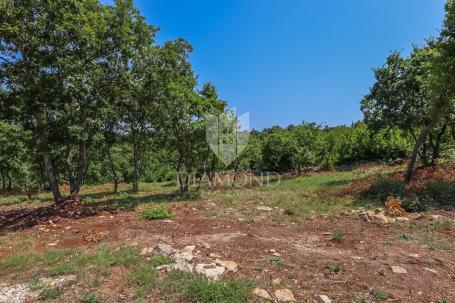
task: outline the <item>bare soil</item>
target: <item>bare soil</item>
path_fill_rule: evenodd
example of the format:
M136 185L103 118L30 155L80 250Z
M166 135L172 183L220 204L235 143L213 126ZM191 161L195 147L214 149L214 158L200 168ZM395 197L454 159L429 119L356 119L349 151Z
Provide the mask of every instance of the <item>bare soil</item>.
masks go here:
M158 243L166 243L180 249L187 245L195 245L201 257L217 253L223 260L233 260L239 264L241 270L232 277L246 277L256 281L258 285L273 293L274 289L286 287L291 289L299 302L313 302L314 294L325 294L335 302L358 302L359 298L365 298L377 303L370 293L375 289L382 290L392 295L389 301L400 302L436 302L440 299L455 303L455 252L448 250L433 250L421 242L415 240L407 241L399 240L405 234L416 239L423 230L407 228L400 224L380 225L366 222L353 215L344 215L336 218L314 217L300 224L289 222L275 223L266 219L252 222L247 222L233 218L209 218L204 214L210 206L195 203L173 206L179 216L170 220L145 221L141 219L138 211L122 212L117 214L103 213L94 216L77 219L62 218L29 228L10 232L17 239L24 239L33 234L35 250L42 251L52 243L54 248L97 247L99 241L106 241L115 245L126 244L148 247ZM124 290L119 281L123 275L120 269L111 275L110 282L100 290L103 297L112 302L126 302L123 295ZM455 229L443 230L433 232L436 238L447 239L454 245ZM335 274L325 267L332 260L342 265L343 270ZM13 247L1 246L0 259L15 253ZM390 268L393 264L407 269L408 274L393 274ZM335 229L342 232L342 241L334 241L331 234ZM455 215L449 212L442 212L444 218L453 220ZM282 278L281 285L273 285L271 281L277 278ZM271 260L274 253L281 255L274 258L275 262ZM425 218L410 223L417 224Z

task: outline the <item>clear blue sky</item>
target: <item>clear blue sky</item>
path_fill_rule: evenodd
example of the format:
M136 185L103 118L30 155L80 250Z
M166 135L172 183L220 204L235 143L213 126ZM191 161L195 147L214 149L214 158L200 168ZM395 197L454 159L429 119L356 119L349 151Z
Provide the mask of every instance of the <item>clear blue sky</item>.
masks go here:
M444 16L444 0L278 0L136 0L135 3L150 24L160 27L157 39L158 43L181 37L190 41L194 48L191 60L201 83L208 81L214 82L221 97L229 102L230 107L236 107L238 113L250 112L250 127L258 129L278 125L298 124L303 121L323 123L330 125L349 124L362 118L358 103L368 91L374 80L372 68L382 65L387 55L394 49L408 52L413 44L422 43L425 38L437 35ZM106 4L112 0L104 0Z

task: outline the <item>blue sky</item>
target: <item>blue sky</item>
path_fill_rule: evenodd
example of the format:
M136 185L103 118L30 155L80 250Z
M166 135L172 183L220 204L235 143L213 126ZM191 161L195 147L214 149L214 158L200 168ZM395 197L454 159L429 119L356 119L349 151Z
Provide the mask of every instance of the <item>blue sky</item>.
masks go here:
M209 81L215 84L221 97L229 102L230 107L236 107L238 113L250 112L250 127L257 129L278 125L298 124L303 121L323 123L330 125L349 124L362 118L358 103L368 91L374 80L372 68L382 65L387 55L394 49L410 52L412 44L422 44L425 38L437 35L444 16L444 0L329 0L325 1L305 0L135 0L135 4L150 24L160 27L157 39L158 43L181 37L190 41L194 48L191 60L201 83Z

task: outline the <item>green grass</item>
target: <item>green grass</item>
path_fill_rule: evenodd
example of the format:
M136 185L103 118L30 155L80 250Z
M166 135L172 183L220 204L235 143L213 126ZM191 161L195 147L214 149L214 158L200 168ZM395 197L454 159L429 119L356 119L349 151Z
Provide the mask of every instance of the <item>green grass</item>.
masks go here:
M373 290L371 293L372 295L375 299L384 301L389 299L390 295L387 293L381 290Z
M150 220L155 220L166 219L174 217L176 215L173 212L168 210L167 208L160 206L161 207L148 208L144 209L141 216L143 219Z
M55 287L57 288L44 288L38 296L40 300L54 300L59 298L63 292L64 291L63 288L59 287Z
M170 264L174 261L171 260L173 259L169 257L164 255L156 255L152 257L151 262L152 267L155 268L159 266L164 265Z
M80 301L82 302L80 303L96 303L100 302L98 298L98 297L97 293L91 292L93 293L87 293L83 295Z
M153 266L149 264L145 265L140 265L134 268L127 278L127 283L129 287L134 287L136 290L136 294L138 297L142 297L146 294L156 286L156 274L155 270Z
M333 230L331 233L331 237L332 241L335 241L340 242L343 238L343 233L339 230Z
M202 277L197 277L190 280L185 283L183 289L183 295L194 302L203 303L240 303L247 302L251 292L252 284L246 280L236 280L224 282L220 281L212 282Z
M271 263L274 265L282 265L284 262L282 258L278 256L272 256L270 259Z
M45 285L41 278L37 277L33 277L28 281L27 285L32 292L42 289L46 286Z
M344 268L342 264L338 262L334 261L330 261L326 263L325 268L331 272L338 274L344 271Z

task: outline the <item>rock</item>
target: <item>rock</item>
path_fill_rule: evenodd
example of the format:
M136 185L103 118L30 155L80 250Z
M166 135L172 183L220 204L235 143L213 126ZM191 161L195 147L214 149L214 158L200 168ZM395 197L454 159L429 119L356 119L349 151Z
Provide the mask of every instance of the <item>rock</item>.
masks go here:
M161 265L155 268L158 272L159 271L167 269L173 265L165 264L167 265Z
M277 301L282 302L296 302L296 300L292 291L288 289L279 289L274 292Z
M219 276L220 276L225 272L225 268L221 266L217 266L214 262L210 264L200 264L196 265L194 269L196 273L202 274L208 278L215 280L218 280Z
M325 295L315 295L315 300L319 303L331 303L331 300Z
M440 220L444 218L442 215L434 214L435 215L431 215L430 218L433 220Z
M399 266L390 266L393 273L396 274L407 274L407 270Z
M206 249L210 249L211 247L211 245L210 244L206 242L202 242L201 245Z
M410 219L406 217L396 217L395 220L399 222L406 222L410 221Z
M408 256L412 258L417 259L419 258L419 255L417 254L409 254Z
M218 265L222 266L226 268L226 271L236 273L238 270L238 264L236 262L232 261L226 261L218 260L218 259L214 262Z
M273 285L277 285L281 283L282 281L282 279L280 278L275 278L277 279L273 279L272 282Z
M280 253L274 253L271 255L278 257L282 256L281 255Z
M265 206L257 206L256 209L262 211L272 211L273 209L273 208Z
M195 248L194 244L193 246L187 246L180 251L174 254L174 260L177 262L175 263L184 262L188 262L192 260L193 258L193 251Z
M375 213L371 215L372 221L375 223L383 224L387 224L390 223L388 218L385 216L384 212L378 212L380 213Z
M433 269L425 267L423 269L426 271L431 272L435 274L437 274L437 271Z
M272 300L272 298L266 289L255 288L252 293L256 296L267 300Z
M419 213L411 213L407 215L407 219L408 218L412 220L417 220L423 217L423 214Z
M217 259L222 257L218 254L212 253L211 253L208 255L212 258L217 258Z
M161 254L168 255L172 254L175 250L169 245L165 244L156 244L154 247L154 249L156 252Z
M178 262L174 264L173 264L167 268L168 271L175 270L184 271L182 272L187 272L191 273L193 270L194 266L185 262Z
M19 284L11 286L0 287L0 302L3 303L20 303L24 302L28 299L27 298L31 297L31 292L27 285L25 284Z

